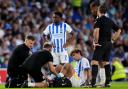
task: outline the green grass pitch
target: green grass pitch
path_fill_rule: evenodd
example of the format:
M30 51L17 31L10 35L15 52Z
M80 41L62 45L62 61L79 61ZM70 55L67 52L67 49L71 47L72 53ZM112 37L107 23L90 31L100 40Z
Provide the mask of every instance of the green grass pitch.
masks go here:
M113 82L111 87L109 88L104 88L107 89L128 89L128 82ZM0 89L5 89L4 86L5 85L0 85ZM84 88L87 89L104 89L102 88ZM57 89L57 88L44 88L47 89ZM62 88L65 89L75 89L73 88ZM77 89L83 89L81 88L74 88ZM38 89L36 88L31 88L34 89ZM42 88L37 88L40 89L44 89ZM59 87L58 89L61 89ZM16 87L15 89L17 89ZM27 89L29 89L28 87ZM20 89L20 88L19 87L19 89Z

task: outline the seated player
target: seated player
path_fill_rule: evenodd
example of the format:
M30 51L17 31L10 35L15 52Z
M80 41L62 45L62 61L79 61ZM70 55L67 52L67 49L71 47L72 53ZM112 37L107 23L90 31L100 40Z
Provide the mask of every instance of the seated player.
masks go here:
M91 75L90 69L90 65L88 59L84 58L82 55L82 54L81 50L77 49L74 49L71 53L71 55L73 58L74 59L71 63L75 70L75 71L80 78L81 82L82 87L83 86L87 86L90 85Z

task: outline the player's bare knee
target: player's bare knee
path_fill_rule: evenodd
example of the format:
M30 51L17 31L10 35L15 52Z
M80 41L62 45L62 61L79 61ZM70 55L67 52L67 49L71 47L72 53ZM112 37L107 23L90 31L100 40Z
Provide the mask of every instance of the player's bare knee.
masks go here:
M61 73L60 72L62 69L62 65L58 65L57 67L56 65L55 71L56 69L57 73Z

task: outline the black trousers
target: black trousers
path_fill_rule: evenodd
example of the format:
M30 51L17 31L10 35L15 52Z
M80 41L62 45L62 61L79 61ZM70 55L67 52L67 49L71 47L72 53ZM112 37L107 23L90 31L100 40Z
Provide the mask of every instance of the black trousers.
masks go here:
M13 77L7 77L5 87L8 88L21 88L23 85L27 80L27 76L17 76Z

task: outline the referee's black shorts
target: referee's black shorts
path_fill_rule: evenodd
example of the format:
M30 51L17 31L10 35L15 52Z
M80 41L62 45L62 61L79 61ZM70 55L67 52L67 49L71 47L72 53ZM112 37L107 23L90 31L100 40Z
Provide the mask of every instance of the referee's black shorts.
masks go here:
M95 50L93 55L93 59L91 60L102 61L109 61L111 49L112 49L112 45L111 41L108 41L100 43L101 46L97 46Z

